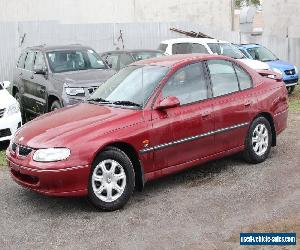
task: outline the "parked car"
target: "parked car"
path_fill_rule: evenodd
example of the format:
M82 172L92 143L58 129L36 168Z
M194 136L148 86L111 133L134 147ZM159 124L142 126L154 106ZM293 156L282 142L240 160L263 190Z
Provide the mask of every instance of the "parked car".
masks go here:
M12 178L21 185L43 194L55 196L77 196L88 195L93 203L102 210L115 210L121 208L127 202L135 187L141 189L146 182L182 170L207 161L243 151L245 159L253 164L263 162L268 156L272 146L276 145L277 136L286 128L288 111L287 91L280 77L270 71L261 72L264 77L237 60L217 55L177 55L143 60L124 68L99 87L97 91L85 102L53 112L38 118L22 127L16 134L14 141L6 152Z
M40 46L27 48L20 56L14 74L12 93L15 98L19 101L23 115L37 116L47 112L80 102L93 93L101 84L116 72L110 69L95 51L89 47L78 45L68 45L66 46Z
M111 51L105 52L101 54L102 59L113 69L117 71L132 63L136 61L148 59L155 57L159 57L164 55L162 51L158 50L151 50L137 49L135 50L121 50Z
M256 60L251 60L247 58L232 44L228 42L215 39L205 38L179 38L177 39L173 39L164 41L160 44L158 49L164 51L166 55L183 54L196 53L215 54L227 56L238 60L244 63L250 67L256 70L267 70L271 68L266 63Z
M10 81L2 81L4 82L0 82L0 141L7 141L11 140L11 139L18 128L21 127L22 123L20 110L19 108L19 104L16 99L12 97L12 95L6 90L8 89L10 85Z
M295 87L298 83L299 76L298 74L298 70L296 66L280 59L269 50L263 46L258 44L242 44L238 46L241 51L247 58L261 61L267 63L270 67L273 70L278 73L282 75L284 81L288 90L290 94L294 91Z

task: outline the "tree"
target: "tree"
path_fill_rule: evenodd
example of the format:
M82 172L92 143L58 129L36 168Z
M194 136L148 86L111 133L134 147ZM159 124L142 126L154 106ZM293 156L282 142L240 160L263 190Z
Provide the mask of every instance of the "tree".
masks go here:
M235 6L238 8L240 8L244 6L254 5L255 6L259 6L260 4L260 0L235 0Z

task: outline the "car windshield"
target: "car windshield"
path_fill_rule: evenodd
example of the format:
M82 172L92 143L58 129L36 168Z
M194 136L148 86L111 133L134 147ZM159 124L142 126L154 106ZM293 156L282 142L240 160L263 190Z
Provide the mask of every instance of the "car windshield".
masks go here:
M228 56L235 59L242 59L246 57L233 45L229 43L209 43L207 44L212 51L214 53L220 55Z
M142 51L140 52L133 52L131 53L135 61L143 60L153 58L155 57L159 57L163 56L163 52L151 51Z
M263 47L252 47L254 48L249 48L247 49L248 53L252 56L253 59L265 62L278 60L278 59L272 52L267 49Z
M100 57L96 52L90 49L82 49L78 50L65 50L51 51L46 53L50 68L52 72L57 73L72 71L84 70L93 69L106 69L107 67L106 65Z
M142 108L146 103L154 90L158 84L169 71L168 67L152 65L132 65L122 69L116 74L109 79L97 89L94 93L88 100L88 101L105 103L117 105L137 107L138 108Z

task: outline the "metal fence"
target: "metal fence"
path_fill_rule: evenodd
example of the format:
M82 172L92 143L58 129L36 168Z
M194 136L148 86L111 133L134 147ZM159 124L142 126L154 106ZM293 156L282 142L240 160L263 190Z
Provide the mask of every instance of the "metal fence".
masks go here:
M79 43L90 46L99 52L125 47L126 49L143 48L156 49L162 40L173 38L182 37L182 35L168 30L172 27L189 31L199 31L216 38L229 41L234 43L238 43L243 40L238 32L227 32L216 27L208 27L193 23L185 22L141 23L107 23L85 24L64 24L54 21L44 21L42 22L26 22L0 23L0 80L12 80L14 67L21 50L29 46L44 44L54 45ZM250 38L255 42L261 43L270 49L281 58L285 59L300 66L300 38L289 38L263 37Z

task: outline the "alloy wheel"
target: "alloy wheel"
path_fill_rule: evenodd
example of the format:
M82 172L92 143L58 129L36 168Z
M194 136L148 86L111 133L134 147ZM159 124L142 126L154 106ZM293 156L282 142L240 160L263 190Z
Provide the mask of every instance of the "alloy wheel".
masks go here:
M261 156L267 151L268 147L269 139L269 135L268 130L264 124L258 124L255 128L253 132L252 139L252 146L255 153L259 156Z

